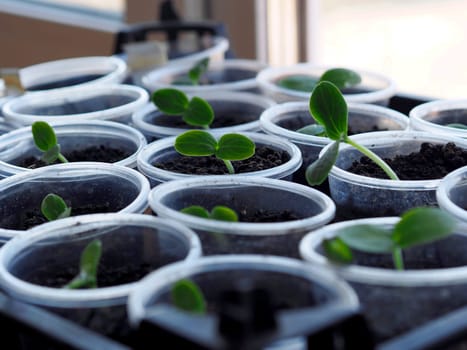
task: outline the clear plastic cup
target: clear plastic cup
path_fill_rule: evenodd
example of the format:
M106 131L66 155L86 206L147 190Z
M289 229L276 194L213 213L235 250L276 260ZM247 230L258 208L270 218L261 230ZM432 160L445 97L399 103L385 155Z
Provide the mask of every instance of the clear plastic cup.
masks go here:
M260 124L261 128L264 132L284 138L292 142L300 148L302 154L303 162L301 167L298 171L294 173L293 181L302 184L307 185L305 174L306 168L317 159L322 148L330 143L328 138L304 134L296 131L304 126L316 123L310 114L308 102L285 102L285 103L274 105L263 112L260 118ZM386 130L407 130L409 122L407 116L391 109L376 105L366 104L348 103L348 119L349 131L353 129L354 132L358 133L374 131L375 129ZM322 189L328 192L328 189Z
M422 180L393 180L368 177L352 173L347 170L355 160L358 160L364 155L348 144L341 144L337 160L328 177L329 181L331 196L337 206L337 215L340 219L395 215L399 215L409 209L418 206L437 206L436 190L442 179ZM367 147L382 158L389 158L399 155L404 155L419 151L422 143L428 142L436 144L445 144L452 142L463 149L467 149L467 140L460 138L450 137L420 132L409 132L388 131L384 132L360 134L352 137L357 143ZM321 151L320 156L327 150L327 146Z
M126 62L119 58L112 56L98 56L92 57L81 57L56 60L33 65L23 68L19 71L21 83L26 90L30 93L41 91L55 92L58 91L72 90L86 86L96 86L102 84L117 84L122 82L125 78L128 72Z
M126 123L130 121L132 113L147 103L149 98L148 93L140 87L121 84L109 85L85 86L68 90L59 89L40 93L26 94L8 101L3 107L3 112L5 120L24 125L30 125L36 121L42 120L49 122L63 122L70 121L74 122L88 120L111 120Z
M460 227L467 233L467 165L452 172L442 179L436 191L436 196L439 206L454 216L459 222Z
M316 306L319 315L318 307L327 305L357 310L358 302L353 292L343 281L336 279L334 275L325 273L311 266L306 266L301 262L294 259L280 257L253 255L232 255L228 256L219 256L203 257L188 263L177 263L163 268L143 279L130 294L128 301L128 313L131 325L137 327L151 307L161 304L170 304L169 292L173 284L182 279L188 278L198 285L205 296L209 311L219 309L219 295L222 291L236 289L235 284L245 280L259 288L264 288L271 296L271 300L281 305L281 309L286 310ZM269 349L306 349L305 338L292 338L283 343L279 342L270 345Z
M223 119L233 125L221 127L211 127L211 131L220 133L250 131L259 131L259 118L262 112L276 103L268 98L250 93L240 92L222 91L220 92L201 93L195 95L204 99L212 106L216 120L221 120ZM153 140L170 136L176 136L191 128L189 125L183 126L170 126L168 118L181 120L181 117L175 116L168 116L159 111L152 102L148 104L134 113L132 117L132 121L135 127L139 129L149 140Z
M391 254L371 254L354 251L354 263L347 265L336 264L327 259L323 253L322 243L324 239L332 238L341 230L357 225L366 224L389 228L393 227L401 218L395 217L382 217L345 221L325 226L306 235L300 243L300 255L314 267L319 267L330 273L336 273L350 283L358 295L364 315L378 342L401 334L462 306L467 304L467 296L465 292L467 285L467 257L465 253L467 246L466 232L458 232L442 240L404 250L403 254L406 270L402 271L394 270Z
M186 78L189 71L197 61L182 65L168 65L157 69L145 75L142 79L143 84L150 92L163 88L174 87L190 94L195 94L205 92L234 91L239 91L258 92L258 86L256 77L259 72L267 67L267 64L261 62L256 60L238 59L229 59L218 62L210 63L208 70L205 74L213 83L196 85L184 84L176 84L177 79Z
M166 182L156 187L150 192L148 200L151 208L158 216L172 219L193 229L201 239L204 255L223 254L256 254L279 255L298 258L298 243L305 233L324 225L334 219L335 205L329 197L314 189L286 181L259 177L209 176ZM184 207L199 205L209 210L218 205L226 206L234 210L240 217L257 213L261 219L276 216L275 221L229 222L202 218L180 212ZM277 221L277 216L284 219Z
M135 170L119 165L94 162L78 162L63 164L53 165L11 176L2 180L2 190L0 194L0 241L4 242L16 236L27 233L26 228L46 221L39 216L41 201L47 194L52 193L60 195L72 208L71 215L77 215L81 212L89 212L100 213L104 212L141 213L147 209L147 197L150 189L147 179L141 174Z
M282 87L277 84L278 79L294 75L306 75L318 80L323 73L327 70L336 67L325 67L307 63L301 63L296 65L281 67L270 67L265 69L258 74L257 79L258 84L262 92L279 103L291 101L308 101L310 97L311 92L306 92L289 89ZM358 69L353 69L361 76L362 80L360 84L355 87L358 89L355 93L344 93L344 97L347 102L364 103L372 103L376 104L387 105L390 98L396 93L396 86L393 80L385 75Z
M137 155L147 143L143 134L137 130L129 126L119 123L108 121L86 120L81 122L57 123L51 123L56 135L61 148L61 152L65 153L94 146L98 148L102 146L120 150L130 155L114 163L115 164L135 168ZM23 160L29 157L41 157L42 152L38 150L34 143L30 126L26 126L11 132L6 135L0 136L0 177L7 177L25 171L30 171L31 169L21 166Z
M410 120L410 128L414 130L459 137L467 138L467 129L464 129L448 126L448 124L459 123L467 126L467 99L457 100L448 100L438 100L421 104L415 107L409 112Z
M155 141L147 145L139 154L137 158L137 164L138 170L148 178L152 187L164 182L173 180L189 178L195 176L214 176L212 175L198 175L178 173L158 168L153 165L158 160L169 159L178 155L173 145L175 141L176 137L168 137L163 139ZM287 152L291 158L288 161L278 166L268 169L231 175L240 177L247 176L258 176L282 179L290 179L292 175L300 166L302 161L300 150L292 143L286 140L270 135L243 132L239 134L247 136L254 141L256 145L268 146L277 150L281 150ZM217 139L220 135L212 133Z
M179 223L168 220L140 214L119 213L117 214L96 214L73 217L55 221L42 225L11 241L2 247L0 255L0 283L2 290L16 299L45 308L90 329L119 340L125 339L131 329L127 323L126 304L128 294L145 275L166 265L182 260L191 261L201 256L200 242L194 232ZM61 287L70 281L78 272L81 253L86 245L94 239L100 239L102 246L102 253L98 267L97 282L98 288L84 289L65 289Z

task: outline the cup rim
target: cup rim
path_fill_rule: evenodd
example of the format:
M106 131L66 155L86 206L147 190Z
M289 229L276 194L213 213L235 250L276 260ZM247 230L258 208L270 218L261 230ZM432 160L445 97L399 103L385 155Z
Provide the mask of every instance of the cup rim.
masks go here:
M340 168L334 164L331 170L329 176L344 182L367 186L375 188L408 191L408 190L417 191L422 191L435 190L439 185L442 179L422 180L396 180L374 178L355 174ZM368 146L368 144L377 145L381 145L386 143L390 144L394 144L398 142L414 140L425 140L428 142L434 142L443 143L454 142L458 146L467 148L467 140L461 138L449 137L445 135L414 131L383 131L379 132L371 132L349 137L363 145ZM339 146L340 151L352 148L350 145L341 143ZM331 145L331 143L322 149L319 155L321 157Z
M133 282L115 286L92 289L86 289L72 290L48 287L37 285L24 281L10 273L7 267L10 262L27 247L44 239L59 237L65 237L83 232L83 230L96 229L119 224L128 225L148 226L156 228L163 226L167 228L175 228L176 235L181 235L189 245L189 251L184 260L191 261L201 256L201 245L198 237L192 230L172 220L142 214L126 213L106 213L104 214L93 214L71 217L44 224L32 229L26 234L16 237L5 244L0 251L0 283L9 293L19 298L37 305L64 307L87 307L123 304L131 290L135 287L138 282Z
M70 134L73 132L86 134L86 136L93 133L101 134L105 132L114 134L120 138L133 142L137 149L129 156L117 162L108 164L113 164L131 167L136 167L136 162L137 154L146 146L147 141L144 135L138 130L127 125L113 121L105 120L84 120L73 122L53 122L49 124L55 129L58 139L60 139L60 134ZM18 144L32 138L31 130L31 126L24 126L8 133L0 136L0 150L3 143L7 143L7 145ZM0 173L8 173L9 176L26 171L31 171L32 169L25 168L17 165L11 164L6 161L0 159ZM14 152L15 147L0 151L0 155L2 154Z
M276 136L252 132L240 132L238 133L250 137L255 143L260 142L269 144L286 151L290 155L290 159L285 163L275 167L268 169L245 173L241 173L230 175L239 177L246 176L260 176L272 178L277 178L284 177L294 172L301 166L302 160L301 152L297 146L285 139ZM153 180L163 182L171 180L182 179L196 176L209 177L216 175L199 175L178 173L161 169L153 166L150 161L154 154L172 149L177 136L173 136L157 140L144 147L137 157L137 164L138 170ZM213 136L219 137L223 134L212 132Z
M31 94L25 94L12 99L5 103L2 110L4 114L5 119L25 125L29 125L38 120L44 120L48 122L63 122L64 120L82 121L87 120L109 120L118 119L126 115L130 115L136 110L148 102L149 96L145 90L137 86L122 84L100 84L102 85L77 87L72 90L43 91ZM38 116L34 114L28 114L17 112L16 108L25 104L42 106L47 105L55 100L60 101L65 98L69 100L73 100L77 98L89 98L96 97L100 95L111 95L109 94L128 95L136 98L133 101L114 107L87 113L70 114L47 116Z
M176 281L190 276L196 274L213 271L220 271L224 269L243 268L250 268L254 270L263 270L267 272L276 272L287 273L316 283L317 281L326 288L336 292L336 300L338 304L345 305L357 309L358 307L358 300L356 294L348 285L345 281L337 278L334 274L330 274L315 267L298 260L279 256L257 255L241 254L243 255L232 254L234 255L223 255L203 257L189 262L178 262L164 267L148 275L138 283L138 284L130 293L127 304L127 309L130 323L136 326L144 316L145 312L144 309L147 302L161 289L165 286Z
M441 180L439 185L436 191L436 195L437 201L440 207L450 213L463 223L467 224L467 211L453 202L450 198L449 193L452 188L460 182L467 182L467 165L455 170L447 175Z
M297 111L302 112L309 112L309 106L308 102L302 101L292 101L274 105L265 110L260 117L260 127L265 132L271 134L285 137L295 143L314 145L319 147L323 147L329 144L330 140L324 137L309 135L287 129L276 124L284 114ZM400 131L408 130L409 124L407 116L397 111L382 106L360 103L348 103L348 113L359 113L368 114L373 113L377 116L383 116L393 120L404 127ZM310 121L312 119L310 114Z
M402 271L380 268L361 266L353 264L349 265L342 265L336 264L330 261L323 255L317 252L316 249L321 243L323 239L334 237L336 231L350 226L362 224L381 225L395 225L400 219L400 217L380 217L378 218L367 218L344 221L328 225L306 234L299 243L299 250L301 257L309 263L323 267L336 273L348 281L376 285L406 287L451 285L463 283L467 282L467 266L447 268L415 270L406 270ZM458 233L464 237L465 235Z
M225 175L220 176L198 177L187 179L170 181L159 185L155 187L150 191L148 199L149 205L153 211L162 217L167 217L182 223L195 230L198 229L232 235L261 236L266 236L290 234L306 230L310 230L323 225L332 220L335 214L335 204L327 195L313 188L283 180L260 177L240 177ZM214 186L226 186L231 187L254 186L278 189L308 198L320 206L321 211L314 216L302 219L282 222L268 223L226 222L202 218L182 213L161 203L164 197L174 192L181 191L188 189Z
M112 164L97 162L77 162L73 163L67 163L52 165L13 175L1 180L3 191L16 185L30 180L39 179L43 177L60 179L59 178L68 175L74 175L78 176L83 173L87 175L96 175L100 172L103 174L112 174L126 180L137 184L140 188L140 193L126 207L119 211L119 213L142 213L147 207L147 199L150 188L149 182L145 176L137 171L128 167ZM26 234L31 230L17 230L0 228L0 240L4 239L8 240L24 233Z
M274 79L281 75L288 74L300 74L301 72L308 73L311 69L324 70L336 67L334 67L302 62L294 65L277 67L268 67L261 71L257 76L257 81L260 88L266 92L285 95L292 98L308 100L310 96L311 92L305 92L282 88L273 82ZM358 68L346 67L347 68L352 69L362 75L368 76L372 78L377 79L386 83L386 87L384 88L369 92L364 93L348 94L342 95L347 102L357 102L361 103L366 102L374 102L388 99L395 94L397 88L395 81L385 74L364 70Z

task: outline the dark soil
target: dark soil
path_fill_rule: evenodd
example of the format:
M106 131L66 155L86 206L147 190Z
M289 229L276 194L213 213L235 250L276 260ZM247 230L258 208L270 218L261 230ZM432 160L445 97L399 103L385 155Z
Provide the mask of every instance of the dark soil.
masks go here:
M70 152L64 154L65 158L70 162L89 161L103 162L110 163L114 163L129 157L131 153L127 151L120 149L101 145L99 146L93 146L89 147L79 150L74 150ZM35 157L28 157L21 160L17 165L23 167L33 169L42 167L48 165L40 159ZM54 162L59 164L59 161Z
M104 76L103 74L91 74L87 75L83 75L60 80L55 80L51 82L40 84L34 85L26 88L29 91L47 90L57 88L67 87L84 83L98 79Z
M215 117L209 128L217 128L233 126L248 123L258 119L258 115L234 110L230 112L223 112ZM158 126L176 128L191 129L195 129L200 127L191 126L185 123L181 117L177 116L165 115L160 115L157 111L153 112L154 118L149 117L148 120L153 124Z
M223 161L214 156L190 157L180 155L176 155L176 158L161 162L157 162L153 164L155 167L177 173L203 175L227 174L229 173ZM287 162L290 158L287 152L264 146L256 146L255 155L248 159L240 161L231 161L236 173L244 173L269 169L278 166Z
M429 143L423 143L419 152L414 152L408 155L398 155L393 158L386 158L384 159L389 165L394 170L401 180L423 180L438 179L442 178L454 170L463 166L467 165L467 151L457 146L453 143L448 143L444 145L437 145ZM362 157L359 161L355 161L347 171L360 175L376 178L387 179L387 175L372 161L366 157Z
M72 216L83 215L87 214L100 213L105 213L114 212L116 208L112 208L109 202L102 203L96 203L85 205L78 207L72 207ZM42 215L39 210L35 211L30 211L19 214L23 217L19 222L22 223L17 227L13 229L20 230L26 230L35 226L48 222L48 220Z
M245 209L239 212L239 221L242 222L267 223L265 222L280 222L298 220L302 218L297 215L290 210L276 211L272 211L268 210L258 209L252 212L247 212L249 210Z

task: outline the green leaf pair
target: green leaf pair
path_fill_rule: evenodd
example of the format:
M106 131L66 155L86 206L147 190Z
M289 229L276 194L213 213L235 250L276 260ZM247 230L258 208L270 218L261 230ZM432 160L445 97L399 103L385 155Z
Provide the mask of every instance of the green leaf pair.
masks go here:
M247 137L240 134L236 134L232 133L223 135L218 141L208 132L200 130L190 130L178 136L176 139L174 147L180 154L188 156L209 156L213 155L222 160L223 160L230 174L234 174L234 169L230 161L243 160L249 158L255 154L255 145L253 141Z
M336 161L338 155L340 142L348 143L375 162L387 174L390 179L398 180L397 176L387 163L374 153L365 147L357 143L348 136L348 111L347 104L340 90L332 82L321 81L314 89L310 97L309 104L310 113L316 122L324 128L326 136L334 142L319 159L308 166L306 173L307 182L311 185L318 185L324 182Z
M276 83L280 86L288 89L306 92L311 92L319 82L326 81L332 82L337 87L341 90L347 88L357 85L361 82L361 78L359 74L351 70L343 68L333 68L335 69L330 69L324 72L318 80L308 75L293 75L281 79Z
M47 164L51 164L58 160L63 163L68 162L66 158L60 153L60 146L57 142L57 138L55 133L53 129L47 122L41 121L37 121L32 124L32 129L33 139L37 148L43 152L44 152L41 159Z
M390 230L378 226L368 225L358 225L343 229L332 239L323 242L323 247L327 256L334 261L342 263L349 263L353 260L352 249L368 253L374 253L381 254L388 253L393 255L393 259L396 269L401 270L404 268L401 251L407 248L432 242L443 238L452 233L455 227L455 220L447 213L437 208L424 207L410 209L401 216L400 221Z
M152 96L152 100L159 110L169 115L176 115L181 116L184 121L189 125L208 128L214 119L214 113L212 108L208 102L203 99L196 96L190 99L188 97L185 93L179 90L171 88L166 88L155 91Z
M225 206L214 206L210 212L202 206L195 205L188 207L182 209L181 212L187 214L204 218L223 221L232 222L238 222L238 216L236 212L230 208Z

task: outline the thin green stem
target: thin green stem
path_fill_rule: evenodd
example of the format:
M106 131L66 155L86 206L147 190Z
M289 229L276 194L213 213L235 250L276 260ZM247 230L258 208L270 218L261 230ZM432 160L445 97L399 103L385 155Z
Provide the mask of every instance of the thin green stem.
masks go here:
M230 160L223 160L223 161L226 166L228 170L229 174L235 174L235 171L233 166Z
M68 163L68 161L60 152L57 157L58 160L63 163Z
M347 136L345 136L343 140L345 142L349 144L358 150L369 158L374 162L387 174L390 179L395 180L399 180L398 176L396 174L390 167L386 162L373 152L365 147L357 143L351 139Z
M402 253L402 249L400 248L395 248L393 251L393 259L394 265L397 270L404 270L404 265Z

